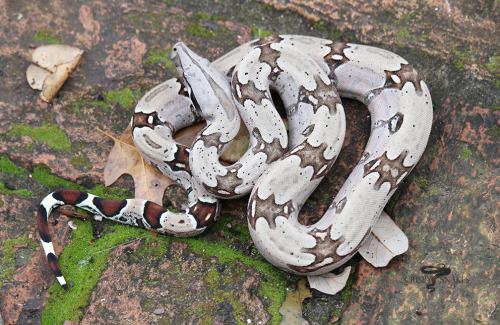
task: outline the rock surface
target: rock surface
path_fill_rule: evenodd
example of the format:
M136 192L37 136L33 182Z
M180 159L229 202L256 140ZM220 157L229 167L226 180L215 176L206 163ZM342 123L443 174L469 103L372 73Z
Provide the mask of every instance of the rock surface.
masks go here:
M49 223L65 276L75 284L67 294L53 281L35 232L35 210L41 199L51 191L68 187L102 192L109 197L131 197L133 181L125 176L110 190L102 190L102 173L113 142L97 130L101 129L118 137L126 127L136 102L149 88L176 75L168 54L172 45L180 39L210 60L253 38L274 33L303 34L379 46L398 53L412 63L428 84L434 101L435 117L431 138L423 158L385 209L410 239L410 250L384 268L375 269L358 257L347 263L354 268L346 289L332 298L312 290L313 296L304 301L304 318L311 324L394 324L436 323L471 324L498 324L500 232L500 124L500 1L474 1L333 1L278 0L250 1L141 1L14 1L0 0L0 74L2 82L0 99L0 324L61 324L68 320L82 324L110 323L211 324L278 324L282 319L278 311L289 290L295 290L300 277L284 274L267 263L252 245L245 221L246 198L225 202L219 222L199 238L182 240L160 236L154 237L147 232L105 222L78 222L76 231L67 226L68 218L55 213ZM40 100L24 79L30 52L37 46L59 42L86 50L81 62L50 105ZM325 209L360 156L369 131L369 114L359 102L345 101L349 128L344 149L336 166L305 205L304 222L313 221ZM425 265L447 268L451 274L437 278L433 292L426 287L433 275L420 272ZM167 194L175 199L180 193L170 189Z

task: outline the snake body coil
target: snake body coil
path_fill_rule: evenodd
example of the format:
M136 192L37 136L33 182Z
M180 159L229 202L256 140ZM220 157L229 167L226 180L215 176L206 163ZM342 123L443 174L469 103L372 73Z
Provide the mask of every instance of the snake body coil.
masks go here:
M232 198L250 194L248 209L248 224L253 241L261 253L274 265L289 272L310 275L324 274L340 266L353 256L368 237L390 197L419 160L426 146L432 123L432 103L426 84L407 61L393 53L374 47L332 41L306 36L287 35L263 38L244 44L212 63L198 56L181 43L174 46L173 57L182 78L165 81L147 93L137 105L132 122L134 142L145 160L187 189L189 205L184 213L174 213L148 201L136 199L119 201L105 200L83 192L66 190L53 193L42 201L36 216L41 240L51 267L60 283L67 288L59 268L49 233L47 220L53 208L65 204L72 204L116 221L178 236L189 236L201 233L216 217L219 211L218 198ZM366 105L371 115L371 134L362 157L342 187L325 215L313 225L305 226L298 223L298 214L305 201L331 167L339 153L345 135L345 117L339 96L357 99ZM219 156L236 134L242 119L251 134L249 150L241 159L232 165L224 166L219 163ZM175 142L172 135L179 129L205 119L208 125L198 136L190 149ZM285 107L290 129L288 135L279 115L274 108L271 89L279 94Z

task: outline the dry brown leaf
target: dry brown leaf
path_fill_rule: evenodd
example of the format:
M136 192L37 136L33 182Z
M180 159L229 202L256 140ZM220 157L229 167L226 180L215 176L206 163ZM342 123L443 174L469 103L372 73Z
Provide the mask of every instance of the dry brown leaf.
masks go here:
M238 133L233 141L223 153L220 157L223 161L230 163L234 163L238 160L244 155L247 150L249 146L249 134L248 130L243 122L241 122L240 128ZM287 131L288 129L288 122L286 118L283 118L283 121Z
M280 308L279 311L283 316L283 321L279 324L288 325L305 325L309 324L302 316L302 302L307 298L313 297L310 291L305 285L306 281L304 277L298 281L298 287L296 291L292 292L291 291L287 292L287 296L285 301Z
M81 58L83 51L75 47L64 45L46 45L36 48L32 55L32 63L28 68L26 72L26 77L30 86L34 89L42 90L40 96L45 102L50 102L57 92L62 86L76 66Z
M199 132L206 126L206 122L201 122L182 129L174 135L174 139L178 142L189 147L191 147L192 143L196 137Z
M232 143L226 149L222 154L220 158L223 162L233 163L242 157L248 148L249 142L249 134L247 129L243 123L242 123L239 131ZM190 147L199 132L206 126L206 122L201 122L180 130L174 137L176 141Z
M222 154L220 159L229 163L234 163L243 156L243 154L247 151L249 144L249 133L246 127L242 121L237 135L233 141L226 149Z
M345 286L350 274L351 269L350 265L343 270L343 272L337 275L330 272L325 274L314 276L308 276L307 278L309 282L310 287L315 289L326 294L333 295L337 293L342 290Z
M131 175L134 181L135 189L135 197L149 200L158 204L162 205L163 198L165 190L170 185L175 184L175 182L161 173L157 170L145 162L135 147L132 140L131 127L129 126L124 132L119 139L115 138L110 135L102 132L113 139L115 143L108 157L108 160L104 172L104 177L105 185L108 186L115 182L121 175L126 174Z
M365 260L375 267L386 267L392 258L405 252L408 250L408 239L402 231L386 213L382 212L379 219L372 229L370 235L360 248L359 252Z

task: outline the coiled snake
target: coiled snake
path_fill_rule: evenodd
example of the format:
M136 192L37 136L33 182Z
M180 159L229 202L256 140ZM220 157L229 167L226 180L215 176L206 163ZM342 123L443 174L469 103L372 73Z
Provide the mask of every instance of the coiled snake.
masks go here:
M287 35L263 38L244 44L212 63L198 56L181 43L174 46L172 57L182 78L169 80L150 90L138 103L132 121L134 143L144 159L183 186L187 190L189 205L184 213L171 212L154 203L138 199L118 201L107 200L79 191L65 190L52 193L41 202L37 215L37 226L49 264L64 289L68 288L59 268L50 237L47 220L52 209L63 204L71 204L112 220L176 236L191 236L201 233L216 217L219 211L218 198L232 198L250 194L248 206L248 225L254 243L264 257L277 267L296 274L315 275L326 273L340 266L356 253L367 238L392 194L416 164L425 149L432 123L432 104L427 86L411 65L398 55L378 48L305 36ZM300 208L331 167L339 153L345 134L345 117L339 96L357 99L366 105L371 115L371 133L362 157L338 193L325 215L313 225L305 226L297 221ZM250 133L250 148L239 161L229 166L219 164L219 156L235 136L242 119ZM177 130L202 120L207 120L207 127L198 135L190 149L175 142L172 137ZM288 135L280 116L274 108L270 90L276 91L282 99L289 123Z

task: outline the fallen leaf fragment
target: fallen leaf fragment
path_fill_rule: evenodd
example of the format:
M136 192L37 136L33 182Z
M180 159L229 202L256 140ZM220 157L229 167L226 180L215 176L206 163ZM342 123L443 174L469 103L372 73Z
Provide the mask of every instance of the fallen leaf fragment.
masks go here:
M170 185L175 184L175 182L145 162L133 144L130 125L124 132L119 139L113 137L103 132L114 140L115 144L110 152L104 172L104 177L105 185L108 186L115 182L121 175L126 174L131 175L134 181L135 191L135 197L149 200L158 204L162 205L163 198L165 190Z
M308 276L307 278L309 282L310 287L315 289L319 291L330 295L334 295L343 289L345 286L350 274L351 269L350 265L344 269L342 273L337 275L332 273L328 273L316 276Z
M33 89L43 90L40 95L43 100L47 102L51 101L56 93L60 89L71 73L75 69L83 54L83 50L67 45L45 45L36 48L32 55L32 64L27 68L26 75L27 81Z
M240 127L240 128L235 138L230 145L226 149L219 158L224 161L231 163L235 163L236 161L240 159L247 150L249 146L249 133L246 127L242 121Z
M224 151L220 157L220 159L226 162L230 163L234 163L242 157L248 149L249 145L249 132L242 120L240 127L239 132L229 146ZM287 131L288 131L288 122L286 118L282 118L284 123Z
M309 324L302 316L302 302L307 298L313 297L310 291L305 285L306 281L304 277L298 281L298 287L296 291L292 292L291 291L287 292L286 300L285 301L280 308L279 311L283 316L283 321L279 324L288 325L305 325Z
M392 258L405 252L408 250L408 239L402 231L385 212L382 212L379 219L372 229L371 233L368 238L359 250L359 252L365 260L375 267L386 267Z

